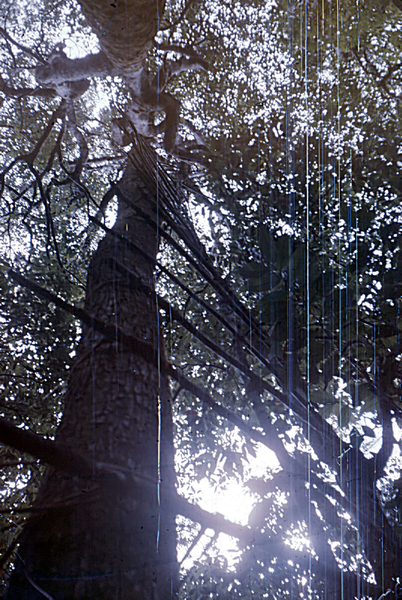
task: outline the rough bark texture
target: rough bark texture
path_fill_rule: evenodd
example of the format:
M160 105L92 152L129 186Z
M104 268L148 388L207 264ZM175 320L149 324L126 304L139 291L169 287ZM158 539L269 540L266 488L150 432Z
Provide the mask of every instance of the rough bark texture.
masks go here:
M56 439L88 459L113 465L129 474L119 483L118 476L109 483L92 478L72 477L50 468L37 500L34 515L22 535L17 567L12 576L7 600L44 598L40 588L56 600L76 598L165 600L173 597L177 578L175 516L164 504L164 485L172 486L175 478L171 418L167 382L156 366L132 350L85 328L71 375L64 414ZM85 309L98 319L120 328L153 345L160 360L164 360L154 295L148 289L153 287L152 267L114 237L106 236L99 245L90 265ZM121 206L114 229L124 234L152 256L156 256L157 242L155 232L132 208ZM150 212L146 191L141 185L133 167L129 166L120 185L126 197L144 211ZM125 264L145 285L136 289L126 277L113 271L113 259Z
M164 0L124 0L115 3L103 0L96 2L92 0L80 0L82 11L91 27L98 37L101 47L113 64L120 72L123 77L130 78L141 71L145 59L153 39L159 28L159 21L163 14L164 6Z

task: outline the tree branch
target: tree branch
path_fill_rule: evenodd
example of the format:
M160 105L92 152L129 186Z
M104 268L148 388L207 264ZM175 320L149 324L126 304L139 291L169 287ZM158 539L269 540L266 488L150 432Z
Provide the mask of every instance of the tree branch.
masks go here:
M163 91L173 76L182 72L198 70L209 70L209 65L207 61L198 55L194 55L189 58L183 57L174 62L168 61L160 68L152 83L153 88L157 90L159 93Z
M0 417L0 441L5 444L18 450L21 452L30 454L38 459L42 460L58 469L68 471L74 474L80 473L84 476L94 476L94 463L70 450L65 446L46 439L33 432L17 427L2 417Z
M23 45L12 38L12 36L2 27L0 27L0 34L8 41L12 44L14 45L26 54L30 56L36 60L44 64L45 62L41 55L37 53L32 51L30 48Z
M46 439L31 431L19 428L0 416L0 442L16 449L21 452L30 454L57 469L65 471L75 476L89 477L104 480L105 484L109 483L111 479L118 477L129 483L131 479L143 485L152 484L149 480L120 467L102 463L96 463L71 450L63 444ZM180 514L196 522L204 523L203 525L239 538L248 538L250 534L250 528L232 523L219 514L212 514L189 502L184 498L179 496L175 490L166 490L170 497L176 514Z
M54 89L50 88L43 88L39 87L35 88L15 88L10 86L4 79L0 73L0 90L6 97L11 98L21 98L29 96L36 97L53 98L57 95Z
M109 339L116 340L125 345L151 363L158 364L163 372L172 378L182 387L198 398L217 414L239 428L242 433L251 439L262 444L272 450L272 436L259 432L237 415L223 405L218 403L204 390L189 380L173 365L167 362L159 364L154 348L148 343L138 339L120 330L114 326L110 326L92 317L85 311L66 302L54 294L10 269L7 273L13 280L41 296L53 302L64 310L77 317L85 324L100 332ZM46 451L53 446L29 446L31 450L22 444L22 437L8 438L4 436L8 433L6 428L3 435L0 427L0 440L13 446L22 451L26 451L37 455L37 447L42 453L40 457L49 462ZM69 465L77 464L77 457L73 452L64 457L64 449L60 451L55 457L58 463L50 463L69 471ZM355 508L350 499L341 497L337 492L339 506L345 506L345 510L353 514ZM275 445L275 450L282 465L288 463L289 457L284 447ZM321 481L312 473L318 489ZM36 435L31 433L31 439L35 441L37 439ZM137 280L135 285L143 285ZM342 443L338 439L338 449ZM101 466L97 465L97 470L101 471ZM115 467L114 472L118 471L120 467ZM94 468L90 462L90 469ZM21 434L21 430L15 429ZM89 463L83 468L89 467Z
M65 55L63 51L60 51L53 55L51 55L47 64L38 66L35 71L37 82L42 85L47 84L52 86L56 86L68 81L71 82L77 82L88 78L97 77L103 77L113 74L113 68L104 52L88 55L82 58L70 59Z

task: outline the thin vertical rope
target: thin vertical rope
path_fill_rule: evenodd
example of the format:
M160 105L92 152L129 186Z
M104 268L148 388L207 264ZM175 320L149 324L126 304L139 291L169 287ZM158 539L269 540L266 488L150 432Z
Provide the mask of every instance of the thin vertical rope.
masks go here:
M341 200L341 150L340 146L341 132L341 112L340 89L340 29L341 25L340 18L340 0L337 0L336 9L336 46L337 52L336 67L337 77L336 81L337 89L337 100L336 113L337 135L336 170L335 187L338 206L338 266L339 278L338 301L338 376L341 383L342 381L342 359L341 355L342 341L342 286L340 283L342 280L341 263L342 265L341 231L342 225ZM340 521L340 556L341 564L344 564L344 527L343 518ZM339 427L343 428L342 415L342 397L340 393L339 398ZM344 572L341 568L341 600L344 600ZM340 485L343 490L343 468L342 461L340 461ZM339 445L339 456L342 456L342 440L340 436Z
M307 439L310 444L310 271L310 262L309 258L310 246L310 216L309 159L309 112L308 89L308 0L305 0L304 8L304 77L305 99L306 128L305 141L305 177L306 199L306 337L306 356L307 409L307 418L308 424ZM308 533L310 537L312 519L311 510L311 458L310 453L307 453L307 476L308 488L307 492L308 514ZM310 590L312 587L312 559L311 552L309 552L308 583ZM300 47L303 48L303 43Z
M324 173L325 169L324 158L324 134L323 119L324 113L322 105L323 93L323 85L321 75L323 64L323 40L325 40L325 0L322 0L321 4L317 6L317 69L318 89L319 107L318 154L318 219L319 235L323 246L324 244L324 227L320 226L324 215L323 201L324 193ZM327 570L326 553L323 558L325 572L324 573L324 588L323 592L326 597L327 589ZM324 300L325 297L323 293L321 304L322 315L321 320L323 325L325 322L326 306ZM325 382L325 342L322 346L323 370L323 382ZM322 400L325 406L325 388L323 384L322 396ZM327 544L324 544L325 552L327 551ZM324 531L322 535L327 535ZM326 513L323 517L326 518Z
M155 293L156 305L157 337L157 353L158 375L158 385L159 391L157 399L157 491L158 513L156 548L157 553L159 553L160 545L161 521L161 446L162 424L162 414L161 393L163 393L161 386L161 350L160 327L160 319L158 299L158 295ZM159 194L159 161L157 153L156 156L155 174L156 180L156 254L158 253L159 245L159 221L160 217ZM160 18L159 9L159 1L156 0L157 31L159 31ZM158 84L157 107L159 110L159 68L158 71ZM157 284L157 278L155 270L154 272L154 283L155 289Z
M286 93L286 170L289 232L288 251L287 286L287 359L286 365L287 369L286 379L289 398L289 407L292 411L293 389L293 362L295 359L294 352L293 333L293 323L294 313L293 309L294 295L293 246L294 204L295 184L293 124L294 70L292 67ZM292 59L294 53L293 40L294 33L293 28L293 22L292 7L288 1L287 7L288 25L288 41L289 55ZM289 492L293 499L294 494L294 474L291 469ZM290 578L290 598L293 598L296 593L294 579ZM290 518L290 522L294 523L293 512L293 502L291 502Z

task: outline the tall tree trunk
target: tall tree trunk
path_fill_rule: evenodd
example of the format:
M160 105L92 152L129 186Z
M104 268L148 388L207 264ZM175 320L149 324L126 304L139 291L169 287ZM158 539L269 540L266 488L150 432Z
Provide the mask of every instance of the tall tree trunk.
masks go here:
M174 597L177 579L175 516L165 505L164 486L175 486L172 426L167 378L158 369L157 362L143 356L134 348L105 337L91 329L85 327L70 377L64 413L56 438L85 457L134 476L109 484L96 478L71 477L51 468L38 496L33 517L22 535L17 567L11 579L7 600L44 598L40 588L56 600L73 599L164 600ZM163 361L163 343L160 337L153 284L152 266L136 254L128 244L114 236L105 235L93 257L88 274L86 310L97 319L123 330L152 345L156 357ZM155 258L158 245L155 230L129 206L120 206L114 231L130 239ZM129 164L119 186L129 201L150 214L150 202L133 166ZM127 267L140 282L133 287L132 279L113 268L116 260Z

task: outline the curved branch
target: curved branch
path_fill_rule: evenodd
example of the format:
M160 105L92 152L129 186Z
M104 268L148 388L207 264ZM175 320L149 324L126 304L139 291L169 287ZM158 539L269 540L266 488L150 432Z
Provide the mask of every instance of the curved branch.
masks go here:
M104 52L88 55L82 58L70 59L60 50L52 56L51 55L47 64L38 66L35 71L36 79L39 84L47 84L55 86L68 82L76 82L93 77L104 77L113 73L113 68Z
M41 55L37 53L32 51L30 48L23 45L12 38L12 36L2 27L0 27L0 34L9 42L14 45L22 51L30 56L36 60L44 64L44 60Z
M191 6L197 1L195 0L186 0L186 3L178 18L172 23L170 23L166 25L160 29L161 31L170 30L168 29L174 30L177 25L183 20L185 15L188 11Z
M11 98L23 98L28 96L35 97L53 98L57 95L54 89L50 88L43 88L39 87L35 88L15 88L9 85L0 74L0 90L6 97Z
M161 43L154 41L154 47L158 50L165 52L174 52L186 56L190 57L194 56L197 57L199 56L198 52L189 46L181 46L177 44Z
M67 104L68 129L75 138L79 146L80 154L73 172L70 176L73 180L78 180L81 174L83 168L88 158L88 146L86 140L84 136L79 129L76 122L76 115L73 103L71 100Z
M5 183L5 177L9 171L11 171L15 166L17 164L25 161L37 178L37 173L33 171L33 164L39 153L43 145L49 136L56 122L60 118L64 118L66 109L64 100L62 100L60 104L51 116L41 136L32 150L28 153L17 157L0 173L0 197L3 195Z
M168 61L161 68L156 75L151 86L159 92L163 91L170 80L173 76L182 72L201 70L205 71L209 69L209 63L200 56L195 53L188 58L182 57L176 61L172 62Z

